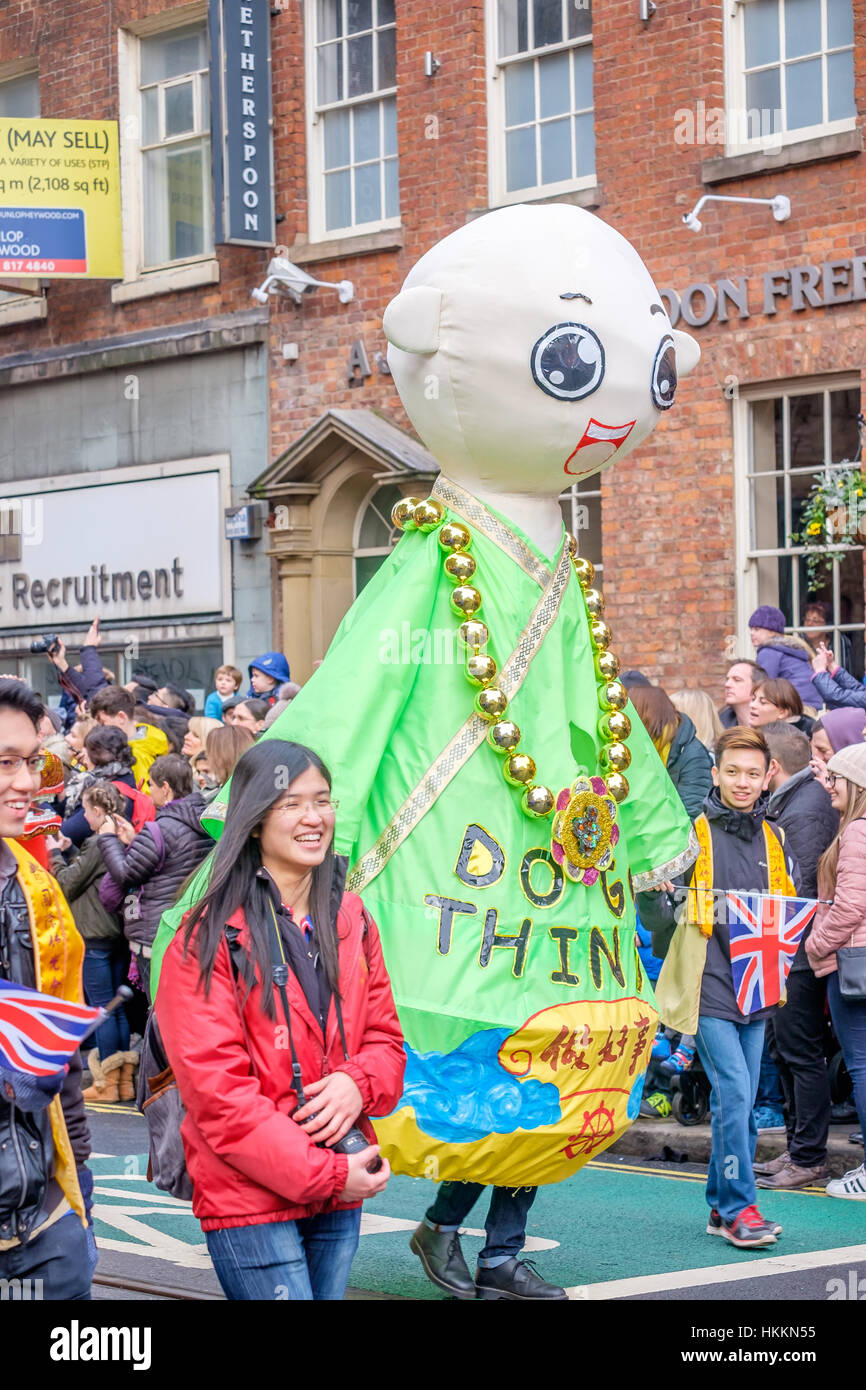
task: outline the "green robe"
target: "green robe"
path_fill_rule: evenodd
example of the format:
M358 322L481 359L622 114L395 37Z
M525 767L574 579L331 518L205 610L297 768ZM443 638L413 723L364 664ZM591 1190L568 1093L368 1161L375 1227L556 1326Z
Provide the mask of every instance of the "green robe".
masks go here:
M691 861L689 821L653 745L631 706L629 795L618 808L619 837L614 862L592 887L566 878L551 857L551 819L529 819L502 773L503 757L491 748L469 684L438 533L408 532L345 617L323 664L266 735L310 745L331 771L337 810L335 848L350 859L348 887L359 893L378 925L407 1046L405 1097L391 1117L375 1122L380 1141L395 1170L436 1178L456 1178L508 1185L557 1182L616 1139L636 1115L657 1018L651 987L642 976L635 946L634 891L666 878ZM544 557L516 527L443 478L433 490L454 519L469 524L489 645L509 700L507 716L523 731L519 749L535 758L538 781L557 794L572 783L580 765L596 776L599 749L597 685L585 602L564 541L557 557ZM164 919L154 953L153 974L182 910L195 900L191 894Z

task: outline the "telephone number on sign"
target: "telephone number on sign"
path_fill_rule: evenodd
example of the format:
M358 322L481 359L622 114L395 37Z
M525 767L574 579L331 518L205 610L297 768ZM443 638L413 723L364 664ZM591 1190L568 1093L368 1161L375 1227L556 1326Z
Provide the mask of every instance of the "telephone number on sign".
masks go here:
M46 260L19 260L3 260L0 264L0 271L14 273L39 273L55 270L55 262Z

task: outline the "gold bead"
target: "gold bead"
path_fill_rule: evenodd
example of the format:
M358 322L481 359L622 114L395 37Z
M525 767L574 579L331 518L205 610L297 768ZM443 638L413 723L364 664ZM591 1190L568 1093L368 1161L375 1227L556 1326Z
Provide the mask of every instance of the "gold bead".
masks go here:
M585 587L592 584L595 574L595 568L592 562L586 558L573 556L572 562L576 573L581 585Z
M615 710L603 716L599 723L599 729L603 738L608 739L615 743L623 741L628 738L631 732L631 722L627 715Z
M416 507L421 504L420 498L412 497L400 499L392 510L392 520L395 525L399 525L405 533L417 529L413 514ZM402 519L402 523L397 518L398 513Z
M615 742L601 749L600 760L603 770L608 768L618 772L625 772L629 767L631 760L631 752L623 742Z
M507 782L513 786L524 786L531 783L536 773L536 763L528 754L514 753L509 756L503 765L503 774Z
M521 802L522 808L527 815L534 818L542 818L548 816L553 810L555 803L554 793L546 786L539 784L529 786L524 793Z
M613 772L606 777L606 784L611 796L617 803L621 803L628 796L630 788L626 777L618 772Z
M496 661L488 655L475 653L468 657L466 667L466 676L470 683L476 686L488 686L497 673Z
M401 531L405 529L414 529L414 522L412 518L412 513L417 503L417 499L402 498L393 507L391 513L392 524ZM407 522L411 522L411 528L407 527Z
M453 590L451 597L451 607L457 613L469 617L478 612L482 604L481 594L474 587L466 585L460 585Z
M479 620L469 619L460 624L458 631L459 638L466 647L474 651L478 651L486 647L489 639L489 633L485 624Z
M444 565L445 570L451 579L458 583L464 583L472 578L476 570L476 563L472 556L462 551L454 551L447 555Z
M620 663L618 658L612 653L606 650L597 654L595 658L596 670L601 678L608 681L616 681L620 671Z
M624 710L628 702L628 692L620 680L612 680L605 685L599 695L600 702L606 709Z
M438 538L440 547L444 550L469 550L471 543L471 533L465 525L455 522L449 522L441 527Z
M475 708L478 714L486 719L495 721L501 719L507 708L507 699L503 691L496 687L491 687L479 691L475 698Z
M591 639L596 650L601 651L606 650L612 638L612 633L610 627L602 620L596 617L590 624L590 631Z
M502 720L492 725L487 736L488 741L495 751L502 753L513 753L519 743L521 735L519 727L510 720Z
M445 515L445 508L435 500L429 499L418 503L413 510L413 519L418 529L425 533L429 533L441 524Z
M588 588L584 590L584 596L588 612L595 617L600 617L604 611L605 605L605 600L603 594L598 590L594 588Z

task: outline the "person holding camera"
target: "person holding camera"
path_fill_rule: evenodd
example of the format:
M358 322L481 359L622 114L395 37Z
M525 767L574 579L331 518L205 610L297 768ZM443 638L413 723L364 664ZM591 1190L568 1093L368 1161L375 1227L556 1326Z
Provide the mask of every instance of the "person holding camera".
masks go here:
M268 739L247 750L234 770L223 833L215 849L207 892L184 919L164 956L154 1005L159 1029L187 1113L181 1131L193 1187L193 1212L201 1223L220 1283L229 1299L339 1300L343 1298L359 1236L362 1201L383 1191L391 1169L379 1154L369 1116L389 1114L400 1098L405 1064L403 1041L375 924L356 895L343 891L346 862L333 854L335 814L330 774L314 752L298 744Z
M55 667L63 693L61 697L60 708L64 723L64 731L70 729L77 718L79 709L99 690L108 684L98 651L101 636L98 616L91 624L80 652L79 666L71 667L66 658L66 648L62 638L53 633L44 635L31 643L31 653L45 653Z

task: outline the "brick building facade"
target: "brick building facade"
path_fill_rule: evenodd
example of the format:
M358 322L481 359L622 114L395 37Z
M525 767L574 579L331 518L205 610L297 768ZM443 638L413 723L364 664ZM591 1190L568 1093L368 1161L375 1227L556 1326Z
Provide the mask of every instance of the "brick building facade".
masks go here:
M271 523L262 541L232 542L222 558L232 577L232 602L179 625L138 622L143 648L159 655L196 644L204 665L219 654L247 661L258 647L283 644L301 679L323 653L341 615L390 543L387 503L429 481L436 465L414 439L384 363L383 309L416 259L441 236L502 202L556 198L590 208L635 243L675 316L702 344L702 363L679 389L676 407L632 456L562 504L587 553L600 560L617 651L671 687L683 681L717 692L727 655L748 647L747 616L759 602L780 606L791 628L803 625L808 600L823 599L834 635L848 634L852 667L863 674L863 555L855 549L814 586L791 538L815 469L855 457L866 341L866 184L860 111L866 109L866 3L848 0L742 0L732 5L662 0L651 20L641 21L637 0L507 0L431 6L408 0L279 0L271 24L277 234L291 261L324 281L352 280L355 298L345 305L329 290L254 307L249 291L265 279L268 252L238 245L205 248L150 271L128 255L123 283L51 281L41 301L0 300L0 410L3 414L2 480L138 468L144 477L186 460L221 458L222 501L262 498ZM0 88L36 71L43 117L120 118L137 97L131 53L172 26L180 32L204 25L205 6L126 0L85 5L12 0L0 17ZM781 222L765 204L709 202L694 233L681 219L705 195L790 200L791 215ZM141 377L135 414L122 392L128 376ZM104 427L83 430L88 399ZM20 635L0 637L9 656L21 654Z

